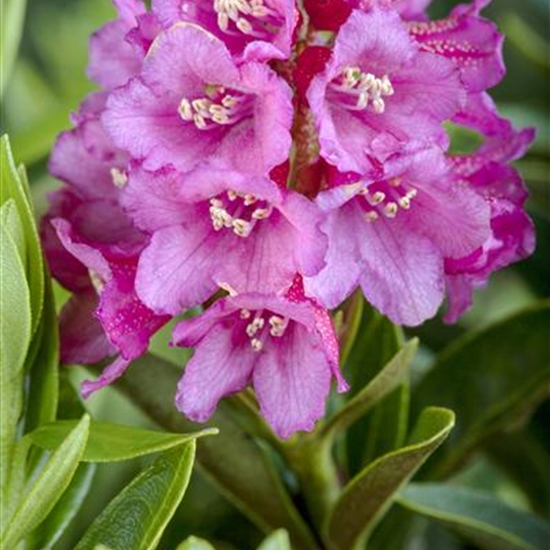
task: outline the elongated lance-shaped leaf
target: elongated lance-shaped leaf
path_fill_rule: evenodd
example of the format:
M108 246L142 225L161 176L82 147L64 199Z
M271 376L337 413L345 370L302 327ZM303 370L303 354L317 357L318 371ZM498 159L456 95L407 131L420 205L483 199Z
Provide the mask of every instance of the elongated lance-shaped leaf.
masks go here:
M112 500L102 513L95 520L77 545L75 550L94 550L100 544L116 549L149 550L156 548L166 527L176 510L184 495L188 485L195 457L195 441L193 440L173 448L160 454L151 465L142 472Z
M408 402L409 390L407 382L403 382L382 402L377 404L367 415L352 426L346 435L348 467L351 476L357 473L363 466L377 457L401 446L405 440L408 420ZM353 399L382 369L401 348L404 341L403 331L371 307L365 306L359 333L361 337L357 338L346 365L346 374L349 378L351 389L348 399Z
M341 408L320 430L321 436L332 436L338 433L342 433L350 426L400 385L408 379L409 368L418 346L418 339L413 339L406 344L365 387Z
M89 427L89 416L85 415L69 434L48 460L38 476L27 491L21 495L21 499L2 536L2 540L5 548L16 548L18 542L35 528L46 518L70 483L78 465L85 448Z
M54 548L54 546L59 540L71 522L77 515L84 501L90 490L97 466L90 463L80 463L70 484L48 516L25 540L26 548L40 550L38 549Z
M153 453L167 450L206 435L214 435L218 433L218 429L212 428L188 434L171 433L149 430L122 425L92 421L90 425L89 437L81 460L85 462L110 462L126 460ZM26 436L35 444L45 449L51 450L56 448L59 444L74 427L77 422L70 420L61 420L39 428Z
M23 391L22 368L31 337L31 322L30 297L22 261L12 236L21 227L13 220L17 219L17 213L14 209L12 218L0 216L0 364L0 498L2 502L0 509L0 530L5 527L8 514L14 504L9 496L10 474L16 441L16 434L23 401ZM11 228L6 227L11 223Z
M215 438L206 438L197 449L197 461L202 470L235 505L262 530L267 533L284 526L289 533L293 546L297 550L313 550L318 548L317 544L286 490L274 467L263 448L234 422L228 411L228 406L222 402L210 423L221 431ZM172 364L150 354L134 362L131 368L117 384L138 406L166 430L186 432L196 429L197 424L189 421L174 407L173 398L181 371Z
M9 198L13 199L20 217L23 229L25 242L25 258L23 262L30 292L31 314L31 335L36 331L41 319L44 290L44 265L37 228L35 224L33 210L29 198L28 184L24 170L17 170L10 147L8 136L4 135L0 139L0 204L4 204ZM13 0L11 3L18 3Z
M443 524L472 542L482 550L547 550L550 542L550 525L533 515L517 510L498 500L491 494L469 488L439 483L412 483L398 495L396 501L405 508Z
M4 91L9 79L14 63L16 59L23 30L26 8L26 0L5 0L2 4L2 16L0 20L1 26L2 42L0 50L0 65L2 68L2 78L0 78L0 98L4 98Z
M451 408L457 415L457 425L450 438L430 464L427 475L439 478L447 475L460 465L469 453L488 438L502 430L508 430L517 422L523 420L549 391L550 371L550 356L548 344L548 328L550 324L550 301L546 300L488 328L466 335L455 342L440 355L434 367L415 388L415 408L430 404Z
M346 486L327 521L325 533L329 547L335 550L350 550L358 547L361 542L365 541L393 502L396 494L411 478L425 461L441 444L448 435L454 424L454 414L451 410L436 408L427 408L420 416L409 444L405 447L383 456L371 463Z

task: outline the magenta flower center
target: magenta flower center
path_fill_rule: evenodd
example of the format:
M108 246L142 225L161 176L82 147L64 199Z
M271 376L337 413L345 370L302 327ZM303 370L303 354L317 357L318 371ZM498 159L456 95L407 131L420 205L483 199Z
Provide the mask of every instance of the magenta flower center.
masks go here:
M381 115L385 110L386 106L384 97L390 96L395 93L388 75L383 75L380 79L371 73L365 73L358 67L354 67L348 66L343 69L339 76L332 80L328 88L327 97L333 103L348 110L357 111L363 111L371 107L374 112Z
M209 211L213 226L216 231L220 231L222 228L231 229L234 233L240 237L248 237L258 222L269 217L272 212L272 206L266 201L259 199L250 193L243 194L230 190L225 194L221 194L211 199Z
M178 107L178 112L180 116L184 121L194 123L197 128L202 130L206 130L222 126L234 124L251 115L253 100L251 95L236 91L228 92L225 87L218 85L207 85L205 88L205 96L192 99L184 97L182 98Z
M263 0L214 0L213 8L217 15L217 23L220 30L227 34L235 35L241 33L260 39L269 39L277 33L285 21L279 12L269 7Z
M361 207L365 213L365 219L369 222L374 222L382 216L389 218L395 218L400 209L407 210L411 207L411 202L417 194L417 189L407 183L400 178L394 178L387 181L381 181L373 183L361 190L361 194L357 198Z
M289 319L272 313L265 310L261 310L254 312L245 309L241 309L240 314L241 319L249 321L245 329L246 335L249 339L253 351L260 352L271 337L278 338L283 336L289 323Z

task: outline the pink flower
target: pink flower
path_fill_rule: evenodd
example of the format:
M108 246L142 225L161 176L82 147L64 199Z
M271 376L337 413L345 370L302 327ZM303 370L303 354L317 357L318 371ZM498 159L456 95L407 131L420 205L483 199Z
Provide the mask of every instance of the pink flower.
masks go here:
M419 22L409 23L409 29L412 37L419 43L421 50L438 54L454 62L461 72L461 78L469 92L480 92L498 83L504 75L505 71L502 53L503 36L498 31L494 23L479 17L474 3L469 10L466 5L455 8L448 18L437 21Z
M387 10L374 10L368 13L354 11L340 30L335 43L332 57L323 73L314 78L306 95L317 124L321 156L343 172L352 171L361 174L370 170L377 161L382 161L405 146L412 140L446 145L447 139L440 123L450 118L459 110L465 95L458 73L452 62L432 53L420 51L396 12Z
M291 145L290 130L292 118L291 92L287 84L265 65L253 62L238 67L221 41L195 25L179 24L160 35L151 48L139 77L132 79L127 85L111 92L103 122L117 145L137 159L143 159L145 169L154 170L170 165L184 173L207 163L263 174L287 159Z
M508 163L522 156L534 137L533 129L514 130L509 121L500 117L491 99L485 94L470 96L467 110L457 117L456 121L483 134L484 144L472 154L451 157L456 180L467 184L488 203L491 214L491 232L483 244L468 256L445 260L446 283L449 295L449 307L445 317L446 322L453 322L471 306L473 290L485 285L492 273L531 254L536 246L533 223L524 210L524 204L528 193L518 172Z
M294 192L279 188L270 180L234 172L208 170L199 172L183 183L175 171L165 170L152 174L137 168L130 173L129 182L123 193L124 206L138 226L152 235L150 243L140 257L136 283L137 291L142 300L157 312L176 314L184 309L198 305L211 296L221 284L239 291L273 292L285 287L297 271L309 275L315 275L324 265L323 257L326 251L326 237L318 228L322 220L322 214L315 204Z
M298 19L298 11L293 0L153 0L152 5L153 12L157 15L166 29L181 21L197 24L217 37L225 43L231 54L243 60L255 60L284 59L290 56L293 35Z
M338 349L329 314L313 301L305 297L298 278L284 296L251 293L228 297L218 301L199 317L181 323L174 329L174 342L179 345L196 347L194 355L187 365L178 386L176 401L178 409L195 421L203 422L213 414L218 402L223 396L242 390L249 384L253 385L264 417L279 436L285 439L300 430L311 431L318 419L323 416L333 375L338 383L338 391L346 391L347 387L338 370Z
M81 121L75 129L61 134L55 146L50 163L50 171L66 183L67 187L52 195L50 211L43 221L42 231L45 250L54 276L75 294L61 313L61 358L64 363L94 363L111 355L120 354L96 382L87 382L82 389L86 395L104 386L123 373L130 361L138 357L146 351L151 335L170 319L165 316L157 316L140 301L134 291L134 280L139 255L145 244L145 235L136 229L119 205L120 188L126 183L126 155L115 148L103 131L98 118L100 112L90 109L101 106L100 97L92 97L86 110L76 117Z
M326 258L327 266L318 276L307 279L305 284L308 294L315 296L327 307L332 308L340 304L359 283L369 302L397 324L417 325L436 313L444 297L444 258L459 258L474 251L485 241L489 233L489 209L483 200L463 185L453 184L449 167L440 151L433 149L410 152L388 160L384 167L384 173L352 184L338 186L319 195L317 202L330 213L324 228L329 236L329 251Z

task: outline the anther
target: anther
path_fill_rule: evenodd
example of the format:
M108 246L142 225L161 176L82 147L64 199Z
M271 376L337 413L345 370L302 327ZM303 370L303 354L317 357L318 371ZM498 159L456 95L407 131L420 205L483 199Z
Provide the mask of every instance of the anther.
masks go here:
M250 343L252 348L254 352L259 352L263 349L263 345L261 341L262 340L256 339L258 338L253 338Z
M113 183L116 187L121 188L125 186L128 180L128 178L125 172L115 167L110 169L110 173Z
M383 211L385 216L389 218L394 218L396 215L398 211L398 205L394 202L388 202L384 207Z
M241 237L247 237L250 233L251 229L251 224L243 219L237 218L238 219L233 219L232 224L233 229L234 233Z
M251 313L249 310L245 309L241 309L240 311L240 315L241 319L246 319L250 318L251 314Z
M379 215L374 211L370 211L365 213L365 217L366 221L370 223L376 221L379 217Z

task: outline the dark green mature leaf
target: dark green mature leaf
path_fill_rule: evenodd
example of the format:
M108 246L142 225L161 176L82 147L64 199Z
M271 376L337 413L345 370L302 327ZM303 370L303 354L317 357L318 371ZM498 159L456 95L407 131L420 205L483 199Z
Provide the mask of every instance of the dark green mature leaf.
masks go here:
M188 538L177 547L176 550L216 550L208 541L192 536Z
M4 89L7 84L12 68L16 58L23 29L26 9L26 0L4 0L2 4L2 17L0 18L2 39L2 46L0 49L0 65L2 68L2 78L0 78L0 98L3 98Z
M321 429L321 435L327 435L343 432L356 421L364 415L389 394L408 379L409 367L418 347L418 339L413 339L406 344L380 371L367 385L341 408Z
M91 487L92 482L97 466L89 463L80 463L70 484L44 522L26 538L26 548L33 550L42 550L48 548L52 548L63 534L80 509Z
M221 433L214 438L206 438L197 449L197 460L202 470L234 504L262 530L269 532L284 526L289 533L293 546L297 550L312 550L318 547L290 498L273 465L260 445L236 424L228 413L228 406L222 402L211 421L211 425L218 427ZM136 361L126 374L117 384L138 406L160 425L168 430L185 432L195 429L197 425L187 420L174 406L173 397L181 372L177 367L157 357L148 355Z
M448 435L454 424L454 415L452 411L435 407L424 409L412 434L410 442L407 446L379 458L369 465L346 486L328 519L325 531L331 548L342 550L354 549L359 543L367 538L393 502L395 495L411 478L430 455L438 448Z
M403 383L371 411L369 415L350 428L347 435L347 447L348 463L350 474L355 474L367 463L379 456L401 446L405 440L408 418L408 403L409 389L407 383ZM403 331L371 307L365 307L362 324L348 361L346 374L349 380L351 388L349 399L351 399L374 378L399 350L404 343Z
M468 488L436 483L413 483L404 489L396 499L399 504L417 513L444 524L471 541L483 550L547 550L550 542L550 525L532 515L510 507L490 494Z
M44 292L44 264L37 230L34 220L33 210L29 200L28 185L24 170L17 170L11 151L8 136L4 135L0 140L0 177L2 184L0 188L0 204L4 204L9 198L13 199L18 210L22 225L26 244L26 256L23 262L29 287L32 317L31 318L31 335L35 332L38 327L41 317Z
M89 416L85 415L63 441L46 463L37 478L23 495L2 536L2 540L5 548L16 548L18 541L38 526L48 515L60 498L72 479L85 448L89 427Z
M548 382L550 378L550 362L548 340L548 328L550 324L550 301L544 301L512 317L473 334L468 334L456 341L440 355L436 364L415 389L414 405L418 408L429 403L450 408L457 413L457 424L448 442L430 464L430 474L437 477L448 475L464 460L465 456L488 437L504 429L509 429L519 420L524 419L548 391Z
M126 460L149 454L166 450L181 445L199 437L217 434L217 429L210 429L188 434L179 434L148 430L122 425L92 421L90 425L89 437L81 460L85 462L110 462ZM68 420L61 420L39 428L27 436L33 443L45 449L51 450L56 448L59 444L74 427L78 421Z
M156 548L166 526L175 512L184 495L189 482L195 455L195 440L183 444L160 454L151 465L142 472L124 489L115 497L93 523L74 550L94 550L100 543L116 550L151 550Z
M257 550L292 550L290 545L290 541L287 532L283 529L281 529L276 531L266 538L258 548Z
M43 314L41 324L33 339L37 341L36 351L28 367L29 386L25 419L25 431L30 431L44 424L55 420L58 405L59 387L59 340L57 318L51 282L46 272ZM30 352L26 359L29 364Z

